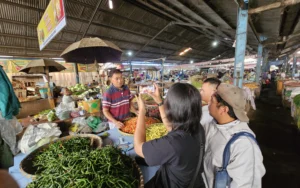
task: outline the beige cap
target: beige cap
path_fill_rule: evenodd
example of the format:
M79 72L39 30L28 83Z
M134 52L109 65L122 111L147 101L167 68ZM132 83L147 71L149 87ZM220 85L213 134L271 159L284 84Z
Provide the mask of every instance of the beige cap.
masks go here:
M239 88L239 87L229 84L222 83L218 86L217 90L217 94L232 107L236 116L240 121L245 122L249 122L249 119L246 114L245 110L246 102L246 98L245 98L243 89Z

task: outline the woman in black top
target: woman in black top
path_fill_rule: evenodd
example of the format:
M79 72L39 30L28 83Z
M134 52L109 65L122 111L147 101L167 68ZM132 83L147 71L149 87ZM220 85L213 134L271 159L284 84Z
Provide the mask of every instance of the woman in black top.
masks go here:
M169 132L167 135L161 138L146 142L145 132L145 104L140 96L138 102L139 108L139 112L137 125L134 136L134 148L137 154L145 159L146 163L151 166L159 165L161 166L154 177L145 185L145 187L168 188L204 187L203 180L201 174L203 171L203 166L199 170L193 185L190 185L197 168L198 162L203 162L199 160L200 152L205 152L204 149L200 151L200 140L204 143L204 132L202 127L200 124L201 114L202 116L201 97L199 92L193 85L181 83L175 83L169 90L165 101L163 102L160 96L158 86L155 84L155 92L150 94L158 105L163 122Z

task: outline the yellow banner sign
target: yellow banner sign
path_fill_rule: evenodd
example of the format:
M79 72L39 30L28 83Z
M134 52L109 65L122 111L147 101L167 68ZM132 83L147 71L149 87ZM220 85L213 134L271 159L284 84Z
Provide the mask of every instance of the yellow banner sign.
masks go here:
M62 0L50 0L50 2L43 15L37 28L39 46L41 51L61 30L66 26L66 19L64 5L64 1Z

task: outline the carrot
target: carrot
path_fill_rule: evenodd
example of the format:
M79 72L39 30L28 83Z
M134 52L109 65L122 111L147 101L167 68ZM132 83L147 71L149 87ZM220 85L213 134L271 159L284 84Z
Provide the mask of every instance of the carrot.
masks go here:
M124 126L121 129L121 131L131 134L134 134L136 127L137 121L137 117L133 117L135 118L132 118L124 122ZM162 123L159 120L151 117L146 117L145 120L146 127L148 127L152 124L158 123Z

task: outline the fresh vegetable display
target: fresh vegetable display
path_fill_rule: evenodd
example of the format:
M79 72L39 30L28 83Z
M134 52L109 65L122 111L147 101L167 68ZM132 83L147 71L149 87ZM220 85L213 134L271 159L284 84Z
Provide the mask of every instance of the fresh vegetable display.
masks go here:
M190 81L192 85L198 89L200 89L201 88L203 83L202 78L203 80L202 76L198 75L193 75L195 76L190 77Z
M40 113L36 115L32 118L36 121L41 121L46 120L50 122L51 122L57 119L57 116L55 114L55 110L53 109L48 109L40 112L38 112Z
M259 88L258 84L256 83L244 83L243 85L244 87L248 87L250 89L254 89Z
M300 94L298 95L297 95L293 98L294 104L297 106L295 107L300 107Z
M161 123L157 123L152 125L146 129L146 141L148 141L160 138L166 135L168 132L165 126L163 126L165 125Z
M124 126L121 129L121 131L126 132L124 133L134 134L136 128L137 122L137 117L133 117L135 118L132 118L124 122ZM158 123L162 122L161 121L155 118L149 117L145 117L145 122L146 126L148 126L152 124Z
M131 188L138 187L139 182L134 173L134 164L131 158L122 154L122 151L112 146L107 146L100 149L92 149L90 146L90 140L87 138L77 137L64 142L60 141L52 144L46 149L40 152L34 159L34 166L38 168L37 175L37 179L32 182L27 186L28 188L45 187L62 187L67 188L98 187Z
M57 119L57 117L54 110L51 110L47 115L47 119L50 123L51 122Z
M143 100L146 101L150 101L154 99L150 96L151 95L146 94L139 94L141 95ZM137 102L137 98L135 96L132 100L132 102Z
M299 130L300 128L300 94L299 94L297 95L293 98L293 101L295 105L295 113L294 117L297 123L296 123Z
M83 84L75 84L77 85L68 88L69 90L73 92L84 91L88 90L88 88Z

